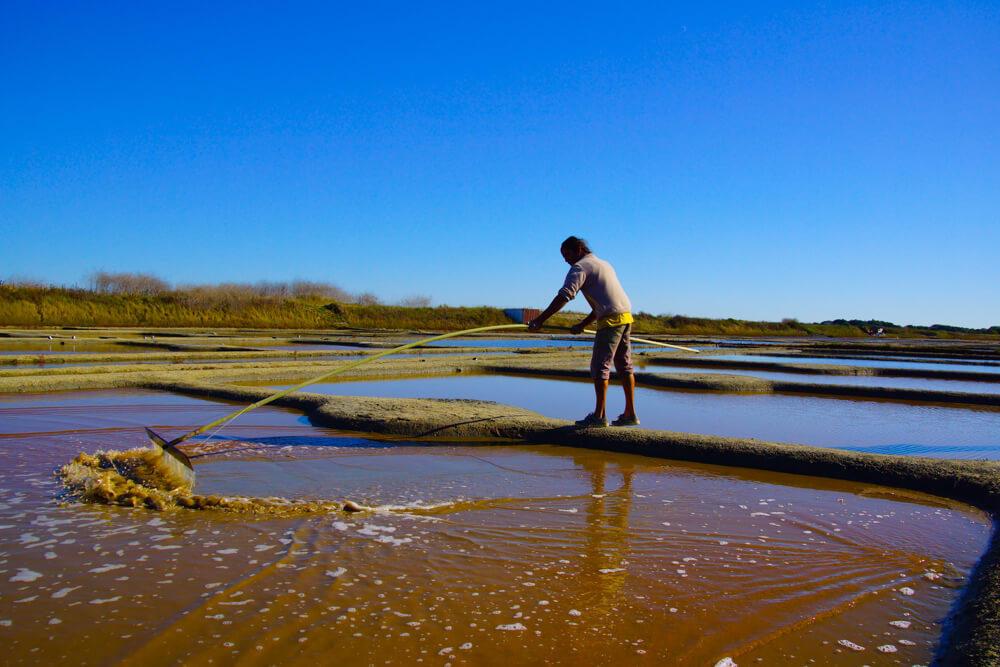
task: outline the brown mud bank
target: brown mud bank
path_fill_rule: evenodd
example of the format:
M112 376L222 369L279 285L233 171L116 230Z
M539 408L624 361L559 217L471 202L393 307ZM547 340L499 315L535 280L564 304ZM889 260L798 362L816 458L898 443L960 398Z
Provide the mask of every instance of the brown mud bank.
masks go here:
M905 499L907 490L929 493L971 504L990 513L995 525L989 546L976 567L963 594L950 617L936 664L996 665L1000 659L1000 532L996 523L1000 508L1000 463L893 456L735 438L651 430L606 428L584 429L516 407L484 401L428 399L394 399L324 395L301 392L278 399L274 404L303 410L316 425L371 433L425 439L508 440L555 444L630 453L676 460L711 463L883 485L900 489L900 497ZM252 402L270 395L270 390L195 382L158 381L145 383L145 387L240 402Z

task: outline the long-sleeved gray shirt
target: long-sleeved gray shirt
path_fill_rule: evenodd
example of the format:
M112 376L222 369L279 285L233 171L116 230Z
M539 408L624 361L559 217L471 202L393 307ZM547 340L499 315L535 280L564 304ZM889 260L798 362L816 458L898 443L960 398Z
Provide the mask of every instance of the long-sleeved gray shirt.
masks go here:
M610 316L631 312L631 304L617 277L613 267L607 262L590 253L583 257L570 268L563 286L558 293L571 300L581 291L591 307L598 321Z

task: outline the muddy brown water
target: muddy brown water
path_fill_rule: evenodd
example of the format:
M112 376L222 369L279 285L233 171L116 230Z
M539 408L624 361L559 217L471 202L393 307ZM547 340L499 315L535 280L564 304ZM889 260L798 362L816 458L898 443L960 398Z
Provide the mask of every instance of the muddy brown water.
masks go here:
M991 523L980 511L938 498L866 485L561 447L375 440L310 426L299 413L267 406L248 414L210 440L184 447L195 457L199 493L323 501L349 498L376 509L362 514L327 512L279 517L250 517L218 511L150 510L80 503L64 496L53 472L82 451L126 449L142 443L142 425L177 434L232 410L229 404L145 391L93 391L0 397L0 629L7 665L73 661L80 664L317 664L641 664L713 665L726 657L739 664L913 665L930 661L945 617L988 538Z

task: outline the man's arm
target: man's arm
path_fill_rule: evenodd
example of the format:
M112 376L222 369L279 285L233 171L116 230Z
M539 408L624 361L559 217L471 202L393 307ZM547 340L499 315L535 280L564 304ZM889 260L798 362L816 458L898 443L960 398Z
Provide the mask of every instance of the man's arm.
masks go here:
M561 309L571 300L561 293L555 297L547 308L536 318L529 323L529 330L533 332L540 330L544 322Z
M593 323L597 318L596 313L592 311L585 318L575 325L571 327L571 333L575 334L579 334L589 325Z

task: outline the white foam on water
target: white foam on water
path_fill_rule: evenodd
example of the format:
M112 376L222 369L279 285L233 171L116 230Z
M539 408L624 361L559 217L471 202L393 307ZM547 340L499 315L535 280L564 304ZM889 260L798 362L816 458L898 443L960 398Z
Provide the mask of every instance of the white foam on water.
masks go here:
M838 644L855 651L864 651L865 648L846 639L838 640Z
M737 663L731 658L726 657L716 663L714 667L738 667Z
M43 576L41 573L25 568L18 568L18 573L8 579L12 582L31 582L35 581Z
M909 596L913 596L917 593L915 590L909 587L903 587L898 590L902 595Z
M881 652L889 654L890 653L896 653L898 650L896 646L889 644L883 645L876 648Z
M94 573L102 573L114 570L121 569L127 566L123 564L105 564L105 565L98 567L90 569L89 572Z
M339 567L334 571L328 570L324 573L331 578L335 578L339 577L347 572L347 569L343 567Z
M908 629L911 625L910 621L899 620L889 621L890 625L900 628L904 629Z
M362 528L357 531L358 534L368 536L378 536L382 532L393 533L398 529L393 526L382 526L366 523Z
M598 571L603 574L607 574L621 572L625 571L625 568L603 568Z
M73 587L69 587L63 588L56 592L51 595L52 598L60 599L66 597L69 593L82 587L83 586L75 586Z
M519 622L515 622L517 623L497 625L496 630L511 631L520 631L527 630L526 626Z
M95 599L88 602L91 604L104 604L119 601L121 598L121 596L115 596L115 597L104 599Z

